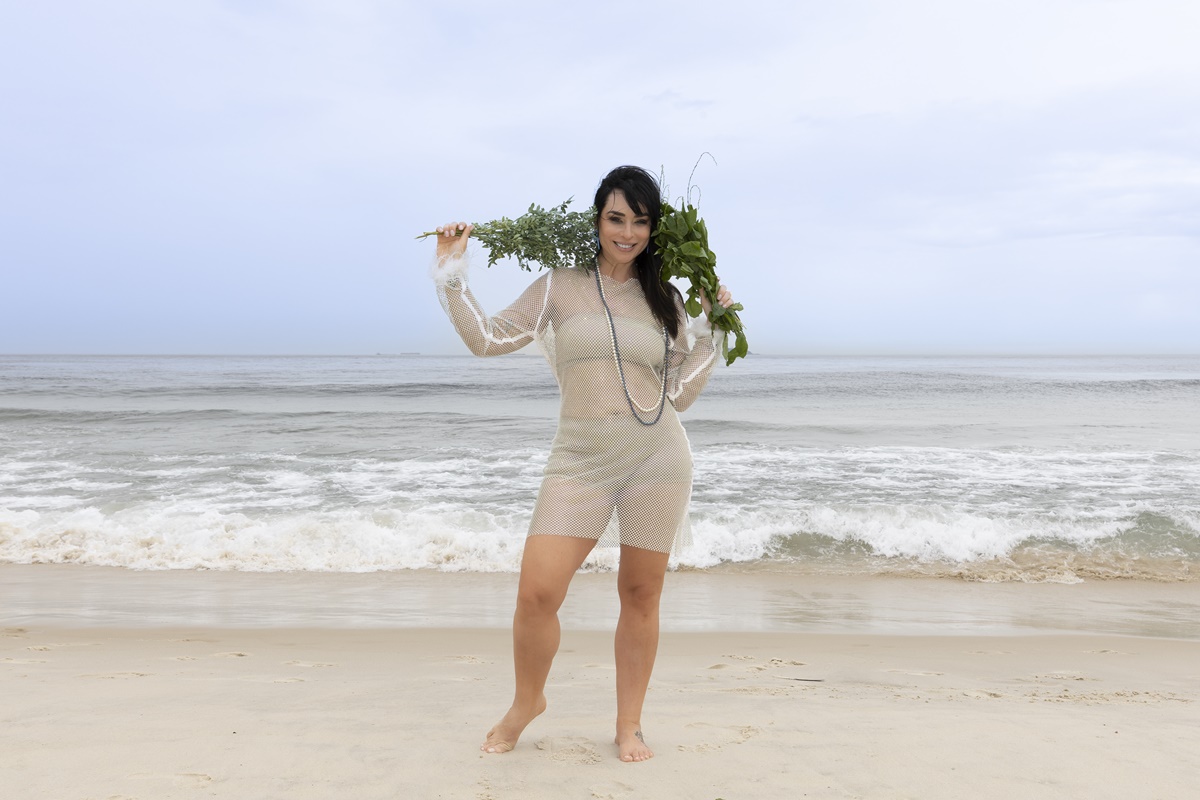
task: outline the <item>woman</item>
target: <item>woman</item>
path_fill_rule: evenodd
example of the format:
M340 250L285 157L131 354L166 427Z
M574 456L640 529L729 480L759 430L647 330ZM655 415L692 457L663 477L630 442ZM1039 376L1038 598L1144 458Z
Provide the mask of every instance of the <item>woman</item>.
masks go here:
M471 352L483 356L506 354L536 340L554 370L562 395L559 424L524 547L513 630L516 683L513 704L500 722L489 731L481 749L490 753L511 751L527 724L546 709L544 686L561 637L557 613L573 576L614 519L621 541L618 586L621 608L615 639L617 698L616 741L622 761L643 761L654 755L643 739L640 717L658 645L660 598L669 556L682 528L686 530L692 463L688 441L675 412L686 409L705 385L720 349L707 320L708 298L701 298L707 314L687 327L680 291L660 278L660 263L650 240L660 218L660 189L652 176L638 167L615 168L600 184L594 200L598 246L595 268L547 270L507 310L487 317L467 288L466 243L472 226L459 222L440 227L434 276L442 304ZM723 285L716 299L725 306L732 302Z

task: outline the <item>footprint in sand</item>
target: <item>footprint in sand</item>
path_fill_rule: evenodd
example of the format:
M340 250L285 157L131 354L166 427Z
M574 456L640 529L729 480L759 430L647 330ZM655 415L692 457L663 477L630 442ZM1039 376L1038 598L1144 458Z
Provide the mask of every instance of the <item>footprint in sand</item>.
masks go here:
M788 666L806 666L805 662L793 660L788 660L777 658L773 658L763 664L756 665L749 668L753 671L762 671Z
M24 638L28 631L28 629L20 628L4 628L2 634L3 636L13 638Z
M1099 679L1088 676L1078 672L1054 672L1041 675L1034 675L1033 680L1074 681L1098 681Z
M451 657L451 660L463 663L475 665L488 665L494 662L483 659L473 655L460 655Z
M743 687L721 688L716 691L738 694L762 696L789 696L795 691L794 687L788 686L741 686Z
M1122 651L1107 649L1100 649L1097 650L1084 651L1089 654L1119 655L1134 655L1133 653Z
M733 736L726 743L728 744L742 744L761 733L761 729L755 726L721 726L708 723L699 722L687 724L687 728L710 728L727 732ZM711 742L708 742L685 747L690 751L697 752L720 749L721 745ZM684 745L678 749L685 749Z
M286 665L303 667L308 668L325 668L337 666L337 664L320 662L311 662L295 661L296 660L285 662Z
M241 658L248 657L249 654L244 653L240 652L223 652L214 654L214 657L220 657Z
M172 784L178 787L196 789L203 788L212 783L213 779L210 775L202 773L178 773L168 777ZM136 773L128 776L133 779L150 779L161 780L162 774Z
M28 646L24 648L31 651L46 652L59 648L74 647L97 646L99 643L79 642L77 643L54 643L43 645L38 645Z
M80 675L81 678L90 678L112 680L119 680L149 677L154 673L130 672L119 672L117 673L93 674L88 674Z
M888 669L887 672L903 674L915 676L925 676L932 677L945 675L941 672L895 669Z
M600 763L602 759L592 742L584 738L578 737L544 737L536 742L537 749L547 752L553 760L579 764L593 764Z
M761 729L754 726L743 726L730 729L736 733L738 737L733 743L737 744L741 744L747 741L761 733Z
M211 783L213 779L210 775L202 773L181 773L174 776L174 782L189 788L202 788Z
M613 782L609 784L590 787L591 796L592 800L619 800L622 798L632 796L635 791L635 787L618 782Z

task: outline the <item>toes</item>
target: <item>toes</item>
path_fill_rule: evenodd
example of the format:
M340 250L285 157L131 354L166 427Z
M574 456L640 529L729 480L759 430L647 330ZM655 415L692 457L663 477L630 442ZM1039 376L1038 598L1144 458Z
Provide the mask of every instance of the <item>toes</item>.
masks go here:
M653 752L643 746L639 746L635 745L629 752L622 752L618 755L621 761L627 763L647 761L655 756Z
M481 751L488 753L503 753L511 751L515 745L502 739L493 739L494 733L490 731L485 741L480 747Z

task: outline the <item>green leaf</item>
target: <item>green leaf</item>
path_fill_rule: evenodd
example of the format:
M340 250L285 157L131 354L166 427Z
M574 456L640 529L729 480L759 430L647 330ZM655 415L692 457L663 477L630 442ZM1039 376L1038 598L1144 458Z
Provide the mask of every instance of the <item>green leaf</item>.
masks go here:
M506 217L473 226L472 234L489 252L488 267L505 258L514 259L520 268L531 272L535 263L539 269L572 266L593 268L595 264L594 209L578 212L568 211L572 197L548 210L531 203L526 213L514 220ZM720 284L716 272L716 254L709 248L707 227L695 206L680 200L680 208L664 201L660 222L652 236L653 244L662 262L662 280L681 279L688 283L685 311L693 319L704 313L698 294L703 289L708 297L715 297ZM722 351L727 363L748 354L748 346L738 312L743 310L742 304L736 303L727 308L714 304L710 319L713 327L726 332Z

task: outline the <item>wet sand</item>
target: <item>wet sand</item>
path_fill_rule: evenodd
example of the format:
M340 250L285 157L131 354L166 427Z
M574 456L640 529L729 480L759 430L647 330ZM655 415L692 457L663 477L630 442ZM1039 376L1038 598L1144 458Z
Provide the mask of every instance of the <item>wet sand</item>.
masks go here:
M983 583L941 578L806 574L746 569L668 572L662 610L663 630L680 632L729 631L912 634L981 634L1098 633L1200 640L1200 581L1184 583L1118 580L1069 584ZM511 621L517 575L506 573L445 573L424 570L368 573L238 572L194 570L133 571L119 568L48 564L40 565L0 565L0 625L37 625L122 627L393 628L434 627L507 628ZM577 574L561 614L564 629L612 631L618 615L614 573Z

